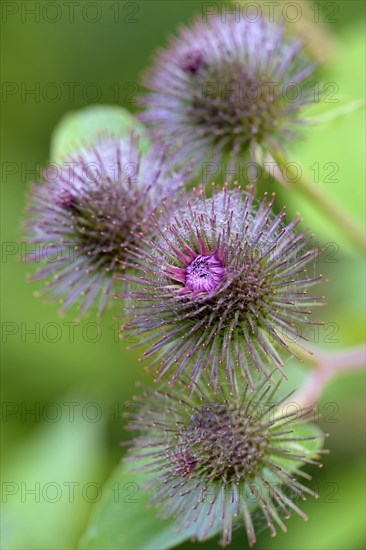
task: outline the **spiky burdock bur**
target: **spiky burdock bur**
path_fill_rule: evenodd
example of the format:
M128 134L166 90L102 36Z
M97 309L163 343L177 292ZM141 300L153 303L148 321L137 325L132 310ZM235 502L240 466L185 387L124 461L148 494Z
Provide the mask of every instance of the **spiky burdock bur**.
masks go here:
M255 201L251 192L244 192L239 187L219 189L213 189L211 198L201 186L185 198L165 202L160 220L156 222L154 240L141 235L142 243L131 252L132 267L138 270L140 276L130 275L132 306L129 312L131 317L125 328L138 333L151 333L141 343L154 341L145 356L155 355L151 366L161 363L157 370L159 377L174 368L173 381L187 368L194 383L205 369L210 371L210 382L217 388L219 373L224 369L232 386L236 374L242 371L252 386L255 370L270 379L269 371L274 364L282 371L283 362L278 351L288 350L288 339L306 339L304 330L309 321L309 306L321 304L321 297L308 296L307 290L321 279L321 275L308 275L305 265L318 256L319 250L311 245L312 237L307 230L297 233L298 217L284 225L284 210L275 216L272 212L273 198L269 200L266 195L260 204Z
M128 427L138 433L133 439L127 460L132 461L134 471L146 472L145 489L154 495L150 502L158 507L161 516L174 519L177 530L187 529L194 539L204 540L220 532L222 545L230 544L234 524L244 522L250 546L256 541L253 515L260 510L273 535L277 527L286 532L282 517L289 518L292 511L307 519L297 503L307 495L318 496L297 480L295 474L306 479L312 479L300 469L302 463L319 464L318 459L322 451L318 450L322 443L322 434L304 423L313 412L312 408L302 409L285 404L289 396L281 400L276 397L277 385L271 389L266 383L259 384L254 393L237 389L234 399L226 385L221 385L219 393L213 396L206 384L200 382L193 393L188 392L185 382L179 381L171 393L163 389L146 389L144 394L135 398L141 405Z
M221 153L229 153L235 158L244 158L247 152L256 160L258 148L280 151L288 141L296 136L300 122L300 110L304 105L314 100L310 78L314 68L302 54L302 44L297 40L284 38L284 28L264 20L250 21L244 19L223 21L218 17L210 17L207 22L197 21L187 28L182 28L177 37L172 39L168 48L158 53L155 64L148 73L145 82L148 92L141 100L146 109L141 118L150 124L160 137L170 143L181 142L180 158L204 160L211 154L218 163Z
M63 161L56 169L46 170L44 181L33 184L29 199L27 230L27 242L33 245L34 249L31 259L43 265L33 279L48 279L47 286L39 293L62 299L62 312L77 302L81 302L81 314L85 313L91 304L99 300L99 312L102 313L113 291L113 276L125 270L127 246L135 242L134 232L150 231L149 219L165 196L175 192L182 184L182 175L169 169L165 148L157 146L144 154L140 149L138 140L134 135L125 139L109 136L101 136L95 145L83 148Z

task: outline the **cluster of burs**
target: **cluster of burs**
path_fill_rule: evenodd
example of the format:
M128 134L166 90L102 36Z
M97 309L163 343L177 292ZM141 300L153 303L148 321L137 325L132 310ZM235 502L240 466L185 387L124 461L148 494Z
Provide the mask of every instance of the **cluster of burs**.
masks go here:
M245 181L202 184L200 177L203 162L224 162L234 167L239 161L263 166L264 160L282 152L299 132L301 109L310 102L313 68L298 41L288 36L282 26L264 21L224 21L216 16L181 29L165 50L160 51L146 77L140 120L145 124L146 135L131 127L131 135L98 134L90 143L69 154L57 182L46 177L31 186L27 215L27 242L41 245L42 266L32 278L46 281L39 294L60 299L62 312L78 303L81 316L93 307L101 313L116 296L127 318L124 328L140 336L154 381L137 396L138 410L128 427L135 432L127 456L134 470L146 472L145 487L159 516L173 519L175 527L198 541L220 533L222 544L230 544L234 527L244 523L250 545L254 544L257 518L275 534L278 528L286 532L285 520L294 512L307 519L298 502L315 493L300 482L311 477L300 469L305 464L317 464L321 450L308 429L312 408L294 408L280 385L282 378L291 378L291 364L311 322L309 308L323 301L308 290L322 279L314 271L314 261L319 253L307 231L298 229L301 219L286 220L284 209L274 207L274 195L256 196L256 189ZM301 91L294 98L289 92L289 85Z

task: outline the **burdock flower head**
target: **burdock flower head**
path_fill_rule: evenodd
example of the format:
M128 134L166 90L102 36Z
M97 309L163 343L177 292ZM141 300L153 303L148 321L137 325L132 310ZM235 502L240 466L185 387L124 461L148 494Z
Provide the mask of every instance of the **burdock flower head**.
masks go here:
M95 302L99 300L99 312L104 311L113 289L113 276L125 269L126 253L127 246L134 242L134 231L143 232L147 229L150 217L164 196L175 192L182 183L182 175L169 171L165 150L157 146L146 153L141 153L137 137L122 139L110 136L99 137L95 145L83 148L68 158L55 169L54 165L45 171L44 182L33 184L30 195L28 213L30 218L27 223L28 235L27 241L34 247L33 260L44 264L33 279L48 279L46 286L40 294L48 293L54 297L62 299L62 311L66 310L76 302L82 302L81 315Z
M252 386L255 370L269 379L273 364L282 370L283 363L278 352L279 348L288 350L288 340L307 339L303 329L309 321L309 306L320 304L321 298L307 296L307 290L321 279L321 275L308 275L304 266L318 255L318 249L309 245L312 239L307 230L297 233L295 229L300 220L298 216L286 226L283 211L276 215L272 214L273 197L270 201L267 196L257 205L252 194L235 187L231 190L226 186L223 190L213 188L212 196L208 198L203 188L194 189L188 198L177 201L166 201L162 215L156 223L155 238L151 239L142 236L144 243L131 252L134 266L141 274L128 277L137 285L131 288L133 306L126 327L138 333L150 332L145 341L155 340L146 354L156 356L152 364L160 363L158 370L160 377L173 368L175 380L183 370L189 370L194 383L205 369L210 371L210 381L216 388L220 371L224 369L232 386L236 372L242 371Z
M147 75L145 84L149 91L142 100L146 110L142 117L169 143L182 142L182 149L178 152L182 158L196 158L199 162L210 155L231 154L234 158L243 157L248 151L255 160L258 148L279 150L296 132L299 121L299 109L311 99L309 77L314 69L303 56L301 43L293 39L286 39L282 27L264 20L250 21L243 19L223 22L219 17L210 17L207 22L197 21L190 27L181 29L177 37L171 40L169 48L159 52L154 66Z
M309 475L299 469L302 463L318 464L322 434L311 425L303 423L313 411L284 403L287 398L278 402L275 396L276 386L272 389L263 383L252 393L247 389L234 399L223 385L217 395L213 396L206 384L200 383L191 397L184 383L178 383L172 392L149 389L137 399L142 405L128 427L138 432L132 443L129 456L134 465L134 471L147 471L146 489L154 495L150 502L159 508L160 515L166 518L174 518L177 530L187 530L194 539L203 540L220 532L222 545L230 543L234 526L244 521L250 546L256 541L253 515L260 509L273 535L276 535L276 526L286 532L282 517L289 518L292 511L307 519L297 502L307 494L318 496L297 480L294 474L311 480Z

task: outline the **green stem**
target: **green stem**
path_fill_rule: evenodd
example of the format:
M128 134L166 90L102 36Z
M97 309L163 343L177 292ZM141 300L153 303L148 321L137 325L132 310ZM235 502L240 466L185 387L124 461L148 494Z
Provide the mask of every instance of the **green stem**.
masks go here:
M282 337L285 341L290 352L297 358L302 362L313 368L317 368L318 364L318 360L316 355L314 352L307 349L282 335Z
M345 105L340 106L333 109L327 112L318 115L306 117L306 122L311 124L318 125L334 120L342 116L352 113L356 111L365 109L365 99L359 99L351 102Z
M359 248L364 252L365 250L365 236L362 227L340 206L333 202L331 198L323 192L321 188L308 180L299 178L297 170L293 166L294 163L289 163L282 155L274 151L270 151L271 155L275 161L282 174L282 178L276 177L279 181L287 187L300 193L309 200L332 221L338 228L342 228L346 236ZM284 169L287 177L284 176Z

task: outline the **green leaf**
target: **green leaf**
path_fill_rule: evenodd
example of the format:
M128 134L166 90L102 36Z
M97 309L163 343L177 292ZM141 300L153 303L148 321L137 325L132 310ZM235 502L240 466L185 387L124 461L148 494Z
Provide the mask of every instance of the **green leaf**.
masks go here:
M151 497L142 490L142 483L146 478L146 474L130 472L131 468L124 464L118 468L104 487L103 498L96 506L90 523L80 542L80 549L116 549L165 550L175 547L191 537L191 530L178 533L173 530L173 520L165 520L158 517L156 509L146 506Z
M31 549L44 550L74 548L93 502L100 497L103 472L101 466L106 463L103 444L104 421L92 422L87 419L95 414L95 403L88 402L79 395L67 395L61 403L51 402L43 407L37 402L32 404L33 412L40 405L40 414L47 419L17 450L16 455L10 465L3 470L2 489L3 495L2 548L9 550Z
M56 127L51 137L50 156L52 161L59 161L79 147L84 145L93 143L99 134L103 132L120 136L127 135L132 131L139 135L143 135L145 130L143 125L127 110L116 106L111 106L93 105L78 111L74 111L69 113L64 116ZM148 143L145 138L141 144L144 148L148 146Z

